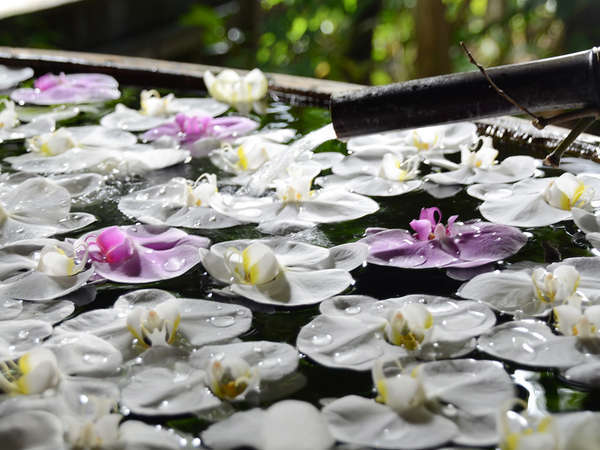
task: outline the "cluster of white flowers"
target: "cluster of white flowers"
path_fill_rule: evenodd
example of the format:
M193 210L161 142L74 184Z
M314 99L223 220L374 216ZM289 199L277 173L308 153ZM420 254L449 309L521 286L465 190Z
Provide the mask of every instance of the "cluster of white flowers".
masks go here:
M594 248L600 248L600 178L591 172L544 178L540 162L529 156L502 157L490 138L478 137L475 124L461 123L365 136L348 140L345 153L317 148L335 137L330 124L302 136L291 128L262 127L253 119L267 110L268 79L257 68L244 76L231 70L203 75L210 98L179 98L153 90L141 91L138 110L120 103L98 123L58 128L60 121L102 109L86 102L119 98L118 82L104 75L43 75L31 89L16 89L0 107L0 141L22 141L21 151L2 158L11 172L0 175L0 442L9 449L193 448L328 449L337 445L389 449L430 448L445 445L515 449L540 448L595 448L600 440L600 414L589 412L551 414L533 397L537 387L519 371L486 357L534 369L555 369L570 387L597 388L600 381L600 257L580 256L549 264L510 260L495 271L494 262L521 250L528 236L511 226L533 228L573 220ZM451 213L443 224L440 208L424 206L410 226L414 231L374 228L373 214L391 204L389 198L412 192L440 199L464 190L489 222L459 222ZM369 270L388 276L390 269L365 268L367 263L432 270L412 293L400 268L394 278L369 278ZM456 291L437 296L431 273L448 266L466 282ZM190 414L211 424L195 435L174 430L170 417ZM34 73L0 67L0 89L11 88ZM341 240L326 225L355 220ZM516 399L516 383L532 391L527 403ZM370 371L372 381L358 387L343 380L363 380ZM336 383L321 391L319 374ZM178 229L202 230L214 240ZM179 284L162 282L189 273ZM309 397L312 403L290 400L291 396ZM376 292L394 292L384 299L371 296ZM103 228L87 229L96 220Z

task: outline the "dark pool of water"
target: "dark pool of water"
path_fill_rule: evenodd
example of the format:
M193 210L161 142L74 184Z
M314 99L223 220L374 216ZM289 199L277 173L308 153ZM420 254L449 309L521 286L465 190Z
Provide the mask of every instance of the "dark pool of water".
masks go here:
M366 227L392 227L407 228L409 221L417 216L422 207L439 206L446 218L457 213L462 221L481 218L477 208L479 201L468 196L464 190L453 197L442 200L435 199L423 191L413 192L394 198L377 198L381 208L378 212L360 219L337 224L319 225L314 230L300 234L302 239L319 245L330 246L357 240L362 236ZM352 272L356 282L346 293L369 295L381 299L409 294L432 294L453 296L461 283L447 277L444 270L405 270L369 265ZM120 181L108 181L107 197L76 209L92 213L98 217L98 222L70 237L76 237L88 231L106 226L135 223L117 209L118 196L179 176L194 179L205 172L212 172L221 177L227 176L205 159L195 159L191 163ZM306 385L290 397L307 401L319 406L319 399L353 394L373 396L371 374L323 367L302 356L298 371L305 379ZM569 257L590 255L589 246L571 222L527 230L533 235L518 254L503 262L499 266L522 261L551 262ZM213 294L215 300L243 304L252 308L254 316L253 327L240 339L247 340L268 340L286 342L294 345L299 329L318 314L318 305L290 310L263 307L240 299L223 298ZM181 297L205 298L217 284L199 266L181 277L147 285L129 286L107 284L99 286L96 302L77 309L76 314L89 309L110 307L119 296L131 290L144 287L154 287L168 290ZM600 410L600 392L584 392L567 385L553 371L538 371L534 378L542 394L536 394L539 402L552 412L579 410ZM272 101L266 115L252 117L261 122L261 127L272 128L292 127L298 131L298 137L327 124L331 119L326 109L294 107ZM190 233L203 235L215 242L239 238L263 238L253 225L244 225L224 230L185 230ZM154 418L146 421L167 425L195 434L205 429L209 422L192 416ZM97 124L100 117L112 110L113 102L97 114L87 114L60 124L65 125ZM140 89L124 88L122 102L137 109ZM0 144L4 156L21 154L25 151L22 143ZM337 141L330 141L321 145L317 151L334 151L345 152L345 145ZM510 364L504 364L507 370L518 378L535 372ZM516 150L513 143L510 153L529 153L526 144ZM525 399L529 395L526 388L519 386L519 395ZM236 405L236 409L246 409L257 405L245 404ZM470 358L490 358L475 351ZM11 172L10 166L2 162L2 171ZM193 96L197 93L178 93L178 96ZM507 320L499 316L499 321Z

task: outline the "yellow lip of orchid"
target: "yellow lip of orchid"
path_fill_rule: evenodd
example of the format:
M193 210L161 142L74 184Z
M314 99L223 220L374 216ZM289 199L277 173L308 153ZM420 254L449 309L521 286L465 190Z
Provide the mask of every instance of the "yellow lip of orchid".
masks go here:
M404 306L391 312L384 330L388 341L393 344L404 347L410 351L417 350L426 340L430 334L434 323L433 317L424 305L417 303L411 303Z
M174 97L172 93L162 98L157 90L143 90L140 95L140 113L149 116L161 116L169 114L170 104Z
M222 70L216 77L210 71L206 71L204 75L204 81L210 95L216 100L235 105L239 103L251 103L260 100L266 96L268 89L268 81L263 72L258 69L254 69L242 77L236 72L230 69Z
M56 131L33 137L27 141L28 148L32 151L36 152L48 157L59 155L69 150L78 146L72 133L67 128L61 128Z
M575 207L584 209L588 207L593 198L595 193L593 188L587 186L577 177L569 173L565 173L548 184L543 194L544 198L549 205L564 210L570 210Z
M557 430L552 416L546 415L535 417L526 412L522 414L517 413L511 410L514 406L519 406L527 411L527 403L520 399L513 399L508 404L501 408L500 416L498 422L498 428L500 436L500 440L499 445L502 450L526 450L533 442L537 443L536 448L556 448L555 445L559 440L557 434Z
M492 167L497 163L496 159L499 153L498 150L484 144L478 151L471 151L467 148L461 148L461 165L481 169L488 169Z
M75 275L83 270L87 261L87 245L80 243L80 244L84 245L85 251L84 255L80 258L78 263L75 262L75 256L69 256L65 250L58 245L45 245L40 252L37 270L51 276L71 276Z
M179 309L179 302L175 299L171 299L157 305L151 309L146 308L139 306L132 309L128 315L126 321L126 326L130 333L138 340L138 344L145 348L153 346L164 346L171 345L175 342L181 319L181 315Z
M533 270L531 277L534 289L535 298L544 303L566 302L577 294L577 289L580 282L580 275L574 267L569 265L561 265L551 273L542 268L537 268Z
M251 388L258 383L258 372L252 368L244 359L231 356L219 359L215 358L210 361L207 372L208 384L211 390L217 397L227 400L232 400L241 396Z
M241 251L235 248L231 248L226 251L224 259L226 265L236 280L245 284L258 285L271 281L277 277L281 270L281 267L273 251L267 246L259 242L254 242Z
M217 182L217 178L215 174L204 173L197 178L195 182L186 185L186 204L189 206L209 206L210 199L214 194L218 192Z
M405 181L413 179L417 176L420 159L416 156L405 160L401 157L392 153L387 153L383 156L379 170L379 176L393 181Z
M1 103L3 103L5 107L0 113L0 129L10 129L14 128L20 124L15 108L14 102L7 100L2 100Z
M320 170L317 169L316 171L312 168L305 168L300 165L293 165L288 168L289 176L285 179L280 179L275 181L276 195L283 203L295 203L309 200L315 195L315 191L311 190L312 182L313 180Z
M571 303L557 306L553 310L556 329L562 334L566 336L575 336L582 339L595 339L600 338L600 305L589 306L582 311L581 304L575 304Z
M54 353L47 349L42 347L38 347L26 353L15 362L11 360L0 362L0 389L9 394L15 395L19 394L24 395L35 394L39 394L57 385L60 379L60 374Z
M420 151L425 151L430 150L436 147L440 140L440 135L438 131L427 128L423 128L425 129L413 130L411 137L412 146L416 147Z
M380 360L376 360L372 370L372 376L373 382L378 394L376 401L385 404L395 411L400 414L406 414L424 405L427 399L421 378L419 365L409 372L402 371L402 366L396 361L391 365ZM392 374L387 373L391 367L394 370Z

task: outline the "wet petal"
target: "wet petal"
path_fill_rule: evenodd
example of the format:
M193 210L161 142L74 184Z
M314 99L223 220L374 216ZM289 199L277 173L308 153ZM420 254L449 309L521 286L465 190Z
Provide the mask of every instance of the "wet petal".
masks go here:
M121 352L108 342L98 337L88 333L63 333L53 337L47 341L46 346L53 351L56 356L61 372L72 375L85 376L109 376L117 374L117 370L122 362Z
M258 371L261 380L271 381L275 381L296 370L298 363L298 353L295 348L287 344L264 341L250 341L248 342L243 342L220 345L213 345L205 346L193 353L190 359L190 363L194 366L200 369L205 369L213 358L217 355L225 358L234 357L243 359L251 367Z
M10 68L6 66L2 65L0 68L0 90L5 90L17 85L21 82L33 77L34 73L33 69L28 67L18 68Z
M0 422L0 439L7 448L18 450L56 450L65 449L63 438L63 428L61 420L54 415L44 411L20 411L12 414L3 416Z
M417 449L435 447L450 441L456 436L458 431L456 425L444 417L430 413L424 409L420 413L416 419L404 418L388 407L366 398L350 395L334 401L324 408L323 413L334 437L342 442L384 449Z
M214 448L231 449L244 446L250 446L259 450L273 450L287 448L293 448L299 450L323 450L328 449L335 443L320 412L313 406L308 403L292 400L287 400L275 404L266 410L256 409L237 413L225 420L217 423L208 428L202 435L203 441L209 446Z
M198 412L215 408L221 404L220 400L213 395L204 383L204 372L195 370L182 365L176 372L163 367L155 367L143 370L132 377L122 390L122 403L134 413L148 416L159 415L172 415Z
M567 368L584 362L586 358L579 349L577 343L577 338L558 336L553 333L547 325L540 321L528 320L520 320L506 323L498 326L493 329L486 335L480 337L478 346L480 350L495 357L532 367Z
M61 74L60 77L51 76L59 80L51 83L46 83L41 87L37 89L31 88L25 88L17 89L11 93L11 97L15 102L36 104L41 105L49 105L67 103L86 103L111 100L119 98L120 94L117 81L113 78L107 75L101 74L73 74L67 75ZM47 74L43 77L39 77L41 81L45 77L52 74Z

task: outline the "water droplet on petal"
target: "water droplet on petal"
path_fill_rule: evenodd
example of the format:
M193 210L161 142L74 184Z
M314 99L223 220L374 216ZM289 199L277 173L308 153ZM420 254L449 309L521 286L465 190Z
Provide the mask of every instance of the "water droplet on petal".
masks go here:
M185 259L183 258L175 257L171 257L163 264L163 268L168 271L173 272L180 270L185 263Z
M322 334L324 335L314 335L311 339L313 345L320 346L326 345L332 342L333 339L331 335L327 334Z
M359 313L361 311L361 307L357 305L353 305L355 306L350 306L346 307L344 311L348 314L350 315L354 315Z
M29 330L21 330L20 332L19 330L18 337L20 339L26 339L29 335Z
M235 319L231 316L225 315L227 316L220 316L212 317L210 320L213 326L218 327L228 327L234 324L235 323Z

